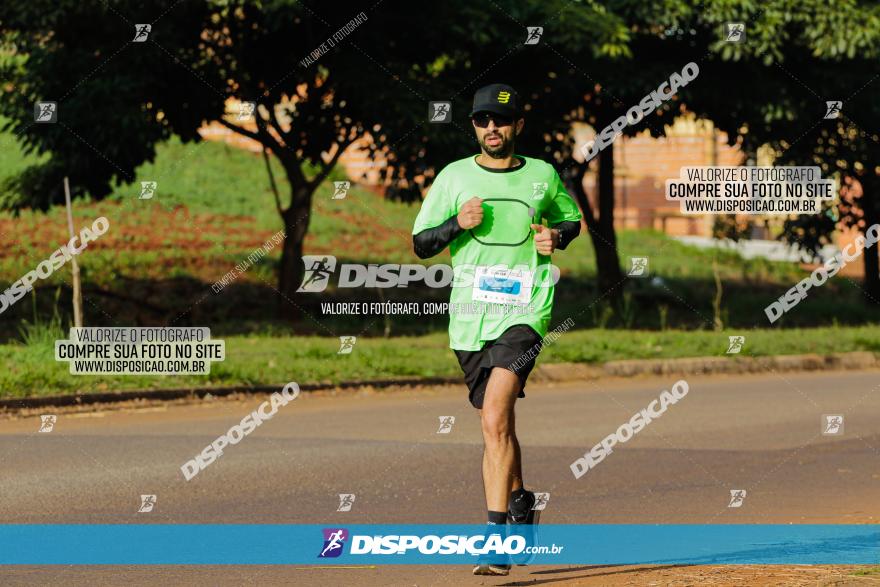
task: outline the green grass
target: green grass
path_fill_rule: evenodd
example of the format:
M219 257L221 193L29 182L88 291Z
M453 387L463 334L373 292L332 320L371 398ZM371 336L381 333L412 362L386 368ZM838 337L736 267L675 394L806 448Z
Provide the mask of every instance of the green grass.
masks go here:
M2 394L16 395L211 384L271 384L296 379L303 382L419 375L458 375L458 367L447 348L446 317L396 317L366 322L359 317L322 316L320 301L446 301L449 291L420 288L337 290L331 286L323 295L299 297L304 319L292 325L278 321L275 295L281 247L275 248L218 296L209 287L281 228L262 156L214 142L184 145L176 139L158 146L156 161L139 167L134 184L120 187L104 202L76 201L75 224L81 227L102 214L111 219L111 230L81 257L87 325L208 325L215 337L227 339L228 361L215 365L209 378L71 376L51 356L52 331L70 323L70 268L63 268L0 317L0 354ZM651 278L628 283L624 311L614 313L595 285L596 268L591 239L584 234L553 259L563 272L553 312L558 322L572 316L576 328L544 353L544 361L601 362L614 359L720 355L726 348L726 337L713 331L714 266L723 282L721 317L727 332L747 334L746 354L761 355L858 350L877 351L878 340L869 324L880 323L880 311L863 305L859 284L840 275L814 291L772 329L754 330L768 326L762 309L808 273L795 264L742 259L732 252L700 250L648 229L618 231L620 261L626 268L630 256L648 256ZM412 252L410 230L419 206L390 201L355 183L344 200L331 200L333 180L344 179L339 169L315 192L305 254L334 254L340 262L420 263ZM19 217L0 216L0 290L29 271L67 239L65 210L57 206L46 214L24 210ZM0 181L40 158L23 155L9 134L0 134ZM352 356L336 356L338 341L327 333L359 333L358 349ZM156 197L139 201L139 181L158 181ZM272 159L273 170L285 203L289 189L281 167ZM446 251L429 263L448 263ZM426 363L424 350L434 350L435 360ZM388 327L392 338L381 338Z
M859 576L863 576L880 575L880 566L876 567L865 569L853 572L852 575Z
M55 333L36 340L32 345L12 344L0 346L0 364L8 366L0 374L0 397L16 397L188 386L281 384L291 380L301 383L332 382L408 377L459 376L460 370L451 351L445 332L414 337L359 338L351 355L338 355L338 338L312 336L300 337L224 336L227 360L212 364L211 375L200 377L152 376L117 376L69 375L67 363L54 362L52 339L65 337L59 327ZM874 325L848 328L823 328L800 331L757 330L721 332L574 330L567 332L542 352L539 363L573 362L600 364L610 360L718 356L725 356L729 334L744 334L747 342L740 356L757 356L858 351L880 352L880 329Z

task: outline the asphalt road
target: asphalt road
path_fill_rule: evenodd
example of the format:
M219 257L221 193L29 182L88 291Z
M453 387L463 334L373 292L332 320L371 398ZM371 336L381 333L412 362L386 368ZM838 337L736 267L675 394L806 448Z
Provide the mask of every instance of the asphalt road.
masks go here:
M76 414L59 412L53 432L38 434L39 416L0 420L0 523L484 523L480 470L481 439L476 412L468 405L463 385L428 389L322 396L303 394L188 483L178 468L266 399L253 396L183 405L173 404ZM672 385L677 377L604 381L551 386L530 385L517 407L517 425L523 452L526 486L551 495L542 522L548 523L877 523L880 518L880 387L876 371L688 377L689 394L579 480L572 475L569 464ZM147 569L108 567L11 567L0 570L1 584L177 584L420 585L553 583L587 585L694 584L773 584L773 572L787 576L774 584L815 584L848 570L815 568L771 569L688 567L520 567L505 579L473 578L460 566L329 569L282 567L154 567ZM844 414L843 435L822 435L823 414ZM157 504L151 513L137 513L141 494L157 494ZM340 492L357 495L351 512L337 512ZM731 488L748 491L742 507L728 508ZM442 415L456 418L450 434L436 434Z

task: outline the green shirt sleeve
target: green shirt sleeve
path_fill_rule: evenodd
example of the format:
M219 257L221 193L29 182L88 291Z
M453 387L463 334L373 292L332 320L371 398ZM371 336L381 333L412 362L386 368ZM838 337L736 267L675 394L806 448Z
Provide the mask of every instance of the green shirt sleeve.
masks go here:
M548 221L548 225L552 226L564 221L579 221L581 217L580 211L571 196L567 193L557 172L554 170L550 190L553 195L552 200L548 207L544 213L544 218Z
M412 234L417 234L426 229L437 227L457 213L454 207L454 203L448 188L447 174L440 172L433 182L416 218L413 229Z

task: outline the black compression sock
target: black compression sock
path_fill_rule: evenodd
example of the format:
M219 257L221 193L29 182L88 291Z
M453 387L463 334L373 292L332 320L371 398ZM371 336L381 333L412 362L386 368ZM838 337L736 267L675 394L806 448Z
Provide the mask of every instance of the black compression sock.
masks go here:
M533 493L528 491L523 488L511 492L509 507L510 513L514 515L522 515L528 513L534 505L535 500Z
M488 511L488 524L493 525L505 525L507 522L507 512Z

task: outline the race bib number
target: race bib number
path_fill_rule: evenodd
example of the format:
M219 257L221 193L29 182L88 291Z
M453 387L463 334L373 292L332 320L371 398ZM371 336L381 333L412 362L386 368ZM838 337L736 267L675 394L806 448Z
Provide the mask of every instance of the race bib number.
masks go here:
M530 303L532 293L533 277L530 271L526 270L495 268L497 267L478 266L474 274L474 285L472 289L472 301L479 301L503 304L526 305Z

